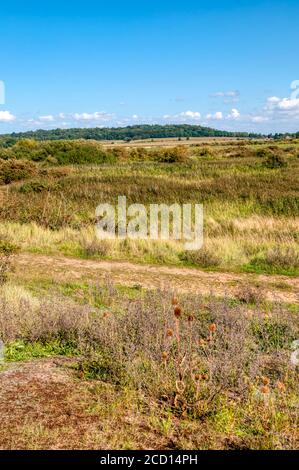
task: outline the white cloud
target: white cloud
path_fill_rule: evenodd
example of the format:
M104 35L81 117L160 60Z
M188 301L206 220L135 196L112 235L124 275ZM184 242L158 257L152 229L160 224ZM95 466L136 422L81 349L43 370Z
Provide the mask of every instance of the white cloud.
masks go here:
M43 115L45 116L40 116L39 119L40 121L45 122L53 122L55 119L53 115Z
M223 113L220 111L219 111L215 113L215 119L218 120L222 120L223 118Z
M223 113L220 111L217 112L213 114L210 113L206 115L206 119L211 120L222 120L223 118Z
M191 111L190 110L188 111L182 112L177 115L178 117L194 119L195 120L197 120L201 118L201 114L199 112Z
M268 121L268 118L264 116L253 116L250 118L251 122L256 123L260 123Z
M113 116L114 115L103 112L86 113L84 113L75 113L72 117L77 121L109 121Z
M297 99L283 98L282 100L277 103L277 107L282 110L298 110L299 112L299 99Z
M153 120L152 118L151 121L160 122L162 118L165 121L170 122L175 124L184 123L190 123L194 122L198 123L201 119L201 113L197 111L188 110L175 114L165 114L161 117L157 117Z
M288 97L281 98L274 96L268 98L265 106L264 110L269 117L276 120L280 119L284 120L289 119L287 120L299 119L299 98Z
M235 108L234 107L231 111L231 113L227 115L227 119L229 119L236 120L240 118L240 112Z
M279 102L280 100L280 98L275 96L271 96L273 97L269 97L267 100L268 103L271 104L275 104Z
M17 118L9 111L0 111L0 122L11 122L15 120Z
M136 114L135 113L132 117L132 119L136 120L137 119L140 117Z

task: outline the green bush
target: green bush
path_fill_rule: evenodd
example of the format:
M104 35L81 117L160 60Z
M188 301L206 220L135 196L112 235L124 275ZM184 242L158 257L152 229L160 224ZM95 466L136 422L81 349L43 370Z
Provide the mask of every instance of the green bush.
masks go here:
M291 343L294 338L291 329L289 325L283 322L276 319L268 319L263 322L257 320L253 320L252 325L252 332L258 344L261 351L267 353L285 348Z
M30 182L24 183L18 190L22 193L31 193L29 192L39 193L45 191L54 190L59 188L59 183L54 183L43 181L32 181Z
M265 161L264 166L270 169L275 169L282 168L287 166L287 162L285 160L281 155L277 154L272 154L268 155Z
M184 162L188 160L189 154L189 149L186 147L181 145L176 147L163 149L156 149L152 153L154 160L163 163L171 163Z
M104 150L99 144L95 144L91 142L71 141L54 141L43 144L48 157L55 158L58 164L96 164L115 161L115 156L111 153Z
M27 160L20 160L13 159L0 162L0 183L5 184L9 184L12 182L29 178L35 175L37 171L35 165L31 162Z
M98 143L90 141L62 141L38 142L28 139L21 140L11 147L7 149L0 149L0 157L4 160L30 160L36 162L44 162L50 165L85 164L98 164L108 162L115 162L117 155L111 151L107 151Z

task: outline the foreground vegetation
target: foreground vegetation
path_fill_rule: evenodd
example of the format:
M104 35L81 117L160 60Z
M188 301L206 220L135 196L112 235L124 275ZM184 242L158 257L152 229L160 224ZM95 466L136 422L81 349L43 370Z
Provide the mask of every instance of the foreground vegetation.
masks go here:
M39 361L51 356L73 358L62 365L64 373L70 374L75 382L69 386L68 400L76 411L80 407L80 426L90 423L77 440L76 436L78 419L74 428L72 412L68 411L68 420L64 420L64 412L61 401L55 405L55 394L47 400L55 416L54 404L60 411L60 417L55 423L46 415L41 422L42 410L35 415L27 409L27 426L22 426L22 405L12 412L12 422L19 421L18 425L5 431L2 442L15 448L139 448L289 449L297 446L298 395L296 366L290 360L292 342L299 336L297 313L283 305L264 303L262 298L256 303L246 303L197 295L177 296L168 291L145 291L117 287L108 282L103 284L47 284L37 283L26 285L7 283L0 290L0 334L6 345L3 381L12 361L36 360L33 370L39 370ZM44 377L39 384L36 378L28 390L31 395L37 387L42 387ZM54 382L52 391L62 400ZM74 390L79 388L81 393L73 397ZM30 363L24 365L27 375Z

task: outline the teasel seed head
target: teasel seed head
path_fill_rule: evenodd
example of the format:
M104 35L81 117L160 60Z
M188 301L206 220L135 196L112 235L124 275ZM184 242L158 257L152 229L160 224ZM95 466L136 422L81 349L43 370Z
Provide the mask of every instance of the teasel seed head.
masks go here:
M268 377L262 376L264 377L261 377L263 385L266 386L268 386L270 383L270 379Z
M182 309L177 305L178 306L175 306L174 310L174 314L176 318L180 318L182 313Z
M167 360L169 356L168 352L164 351L163 350L162 357L165 362L166 360L167 362Z
M261 388L261 393L265 395L268 394L269 394L270 390L270 389L267 385L263 385Z

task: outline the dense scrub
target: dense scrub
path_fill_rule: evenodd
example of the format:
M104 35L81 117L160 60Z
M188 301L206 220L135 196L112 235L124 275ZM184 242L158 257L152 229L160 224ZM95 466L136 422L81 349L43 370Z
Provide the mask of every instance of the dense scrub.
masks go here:
M258 141L215 142L211 144L190 144L186 142L166 147L161 146L135 147L131 145L123 146L104 146L94 140L66 140L38 141L31 139L21 139L8 146L0 145L0 160L17 159L25 159L35 162L42 162L49 165L88 164L116 163L127 161L148 161L170 163L180 163L193 160L199 157L239 157L248 158L258 157L261 164L268 168L278 168L288 166L284 158L290 155L295 155L298 148L295 140L290 146L268 144Z

